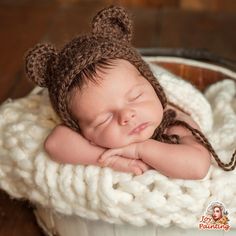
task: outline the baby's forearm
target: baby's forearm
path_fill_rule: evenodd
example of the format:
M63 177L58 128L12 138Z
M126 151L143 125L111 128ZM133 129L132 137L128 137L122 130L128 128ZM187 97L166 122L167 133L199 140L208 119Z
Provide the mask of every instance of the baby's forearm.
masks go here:
M73 131L67 127L59 125L52 132L45 141L44 146L46 151L53 160L60 163L78 164L85 165L100 165L97 161L101 154L107 149L97 146L93 145L86 139L81 135Z
M209 168L210 164L210 156L208 151L200 150L192 146L184 144L169 144L150 139L144 142L143 142L140 148L139 155L142 160L149 165L163 174L169 177L175 178L188 179L199 179L203 178L206 174Z
M52 131L45 141L44 144L45 151L48 153L50 158L55 161L64 164L94 165L103 167L104 165L98 161L100 157L107 149L96 145L91 143L80 134L63 125L59 125ZM117 157L111 164L107 166L112 168L117 171L130 172L136 174L140 174L151 168L141 160L131 160L127 158L123 157Z

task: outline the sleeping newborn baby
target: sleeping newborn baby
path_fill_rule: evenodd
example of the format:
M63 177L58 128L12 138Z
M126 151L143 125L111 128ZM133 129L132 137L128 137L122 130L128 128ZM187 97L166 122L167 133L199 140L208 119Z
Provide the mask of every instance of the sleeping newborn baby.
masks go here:
M86 165L90 164L108 166L120 171L129 171L139 175L144 171L150 168L154 168L168 176L182 178L202 178L206 174L210 164L210 155L207 149L195 140L190 131L182 127L177 127L173 126L165 130L166 134L176 134L180 136L180 144L169 144L150 139L156 129L160 124L163 118L164 110L161 103L152 86L131 63L122 59L118 59L111 61L107 61L97 62L94 71L94 75L90 74L93 72L84 70L78 81L84 81L84 84L79 86L74 85L71 89L68 101L69 107L75 120L77 120L81 130L81 135L64 126L57 126L45 142L45 149L54 160L65 163L82 164ZM185 120L195 128L200 128L189 116L179 113L181 119ZM85 77L89 74L92 77Z
M201 132L199 127L189 115L172 106L168 102L162 87L152 73L149 67L130 43L131 37L131 22L123 8L117 7L110 7L103 10L96 15L92 22L93 30L91 34L80 36L72 40L58 53L53 46L45 44L38 45L28 52L26 59L26 71L29 78L40 86L47 87L51 101L53 107L63 122L54 129L45 141L45 149L53 160L62 163L89 165L107 166L119 171L131 172L135 174L141 174L145 171L152 168L169 177L187 179L201 179L207 174L211 160L211 153L216 160L219 166L225 170L229 167L220 161L210 144Z

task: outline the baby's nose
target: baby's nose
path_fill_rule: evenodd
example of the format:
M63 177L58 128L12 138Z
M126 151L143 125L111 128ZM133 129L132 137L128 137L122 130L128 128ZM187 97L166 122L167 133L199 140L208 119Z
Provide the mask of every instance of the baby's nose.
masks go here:
M119 122L121 125L125 125L135 118L136 116L136 112L134 110L130 109L125 109L121 111L120 116Z

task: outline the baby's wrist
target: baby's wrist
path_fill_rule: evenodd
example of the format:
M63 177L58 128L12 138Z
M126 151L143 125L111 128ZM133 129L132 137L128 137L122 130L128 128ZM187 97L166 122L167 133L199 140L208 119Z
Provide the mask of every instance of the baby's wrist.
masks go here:
M140 159L143 160L144 155L143 155L145 148L145 142L148 140L141 142L137 143L136 151L136 155L138 158L136 159Z
M147 150L151 141L152 142L155 140L149 139L148 139L142 142L138 143L137 148L137 154L139 158L140 159L145 162L145 161L147 154Z

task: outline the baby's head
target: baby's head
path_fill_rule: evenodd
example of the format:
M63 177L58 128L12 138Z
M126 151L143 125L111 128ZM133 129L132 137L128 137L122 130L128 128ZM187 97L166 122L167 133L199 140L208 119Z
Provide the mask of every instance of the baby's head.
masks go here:
M162 88L152 73L149 67L143 60L140 55L130 44L131 38L131 22L127 14L123 8L113 6L99 12L94 18L92 24L92 33L87 35L77 37L63 47L61 51L57 52L53 46L46 44L36 45L33 49L28 52L26 59L26 71L29 78L40 86L48 88L50 99L53 107L60 117L64 124L77 131L82 133L85 137L98 145L106 147L116 147L123 146L136 141L142 141L151 137L154 131L162 120L163 112L167 102L166 97Z
M163 107L154 89L151 85L131 63L126 60L120 59L115 59L111 60L103 60L95 65L97 67L92 66L82 72L79 79L73 83L69 91L68 102L68 107L72 114L73 118L79 125L81 132L87 139L100 146L109 148L113 148L127 145L131 143L146 140L152 136L155 130L161 122L163 115Z

